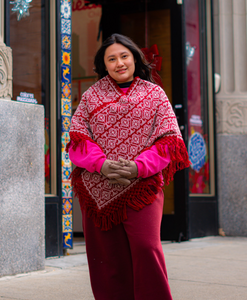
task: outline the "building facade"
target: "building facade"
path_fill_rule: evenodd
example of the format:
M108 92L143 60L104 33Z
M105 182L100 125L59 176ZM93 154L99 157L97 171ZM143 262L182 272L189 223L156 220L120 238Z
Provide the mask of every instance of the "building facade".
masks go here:
M94 56L102 41L115 32L129 36L142 48L148 60L152 63L154 76L159 75L158 82L165 90L177 115L179 125L189 152L192 167L176 174L175 179L164 191L165 200L161 232L162 239L180 241L210 235L217 235L220 227L226 234L247 236L247 189L244 180L246 173L246 124L245 110L247 60L246 49L246 0L170 0L136 1L121 0L115 1L43 0L4 2L2 13L2 30L5 43L13 49L13 100L26 94L36 99L38 104L45 106L45 198L46 256L63 255L63 250L73 247L73 236L82 235L81 219L79 205L72 192L70 177L73 167L64 148L69 140L69 129L72 116L79 102L82 93L97 80L92 67ZM215 95L215 72L221 76L221 88L219 94ZM25 6L20 10L20 3ZM217 115L217 127L215 120Z

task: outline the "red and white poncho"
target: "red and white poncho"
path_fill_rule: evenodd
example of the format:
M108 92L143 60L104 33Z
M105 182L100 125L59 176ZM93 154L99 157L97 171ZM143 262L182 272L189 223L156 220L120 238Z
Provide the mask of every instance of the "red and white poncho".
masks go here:
M120 157L129 160L134 160L144 151L155 145L160 156L166 156L166 148L169 152L171 161L163 171L165 184L169 183L176 171L189 166L188 154L180 132L175 114L165 93L159 86L136 77L125 95L110 76L106 76L88 89L83 95L80 103L73 117L70 132L71 142L67 145L67 149L71 146L75 149L86 140L93 142L100 146L108 159L118 161ZM126 213L126 204L135 210L139 210L151 203L156 199L155 189L160 187L162 179L159 173L145 179L141 178L131 180L131 184L127 186L109 183L109 179L97 172L91 173L84 169L77 167L72 174L72 184L75 195L79 198L81 209L86 209L88 216L93 218L95 225L105 230L110 229L113 224L118 224L127 218Z

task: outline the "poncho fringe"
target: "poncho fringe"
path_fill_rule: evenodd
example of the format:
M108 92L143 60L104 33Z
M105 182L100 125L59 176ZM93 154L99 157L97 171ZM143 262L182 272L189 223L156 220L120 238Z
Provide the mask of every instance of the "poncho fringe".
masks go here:
M117 206L115 201L108 205L107 209L102 212L97 207L96 203L92 200L81 179L81 174L84 169L76 167L71 175L73 191L74 191L75 195L79 200L81 210L86 210L88 217L92 218L96 227L98 227L106 231L112 228L113 225L117 225L127 219L126 206L138 211L145 207L145 206L153 203L156 198L156 193L161 187L162 180L158 174L155 175L149 178L143 179L135 184L132 188L125 192L124 197L119 197L117 200ZM166 156L167 154L164 146L167 145L171 161L167 167L163 171L164 182L167 186L174 177L174 174L179 170L181 170L189 166L190 164L186 147L185 147L184 142L175 136L167 136L161 138L155 142L159 155ZM82 141L89 140L95 143L93 140L79 133L71 132L70 135L71 141L67 144L66 151L68 152L70 145L75 150L79 145L83 145Z
M167 145L171 161L168 166L164 169L162 173L163 173L164 181L165 185L169 185L170 181L174 180L174 175L177 171L182 170L190 166L190 163L187 150L183 141L183 140L180 139L174 136L165 136L167 137L163 137L155 142L155 145L158 151L159 155L164 157L168 154L166 154L165 146Z

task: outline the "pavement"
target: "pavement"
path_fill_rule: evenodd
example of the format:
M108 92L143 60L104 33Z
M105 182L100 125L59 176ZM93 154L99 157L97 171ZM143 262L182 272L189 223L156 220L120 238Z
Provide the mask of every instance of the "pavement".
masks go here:
M185 242L177 243L163 242L162 244L165 256L173 300L247 300L247 238L241 237L222 237L218 236L195 239ZM44 270L11 276L0 277L0 299L9 300L39 300L43 299L56 300L93 300L94 298L91 291L85 247L84 243L78 243L73 250L69 251L68 255L61 258L46 259L46 266Z

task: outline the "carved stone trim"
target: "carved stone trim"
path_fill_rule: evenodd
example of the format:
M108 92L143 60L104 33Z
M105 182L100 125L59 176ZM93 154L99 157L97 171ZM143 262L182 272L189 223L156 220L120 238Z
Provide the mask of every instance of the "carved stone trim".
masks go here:
M225 99L219 98L216 101L216 109L217 129L217 133L222 134L247 134L247 96L244 98L229 98Z
M6 46L4 43L0 43L0 98L11 99L12 95L12 50L11 48Z

